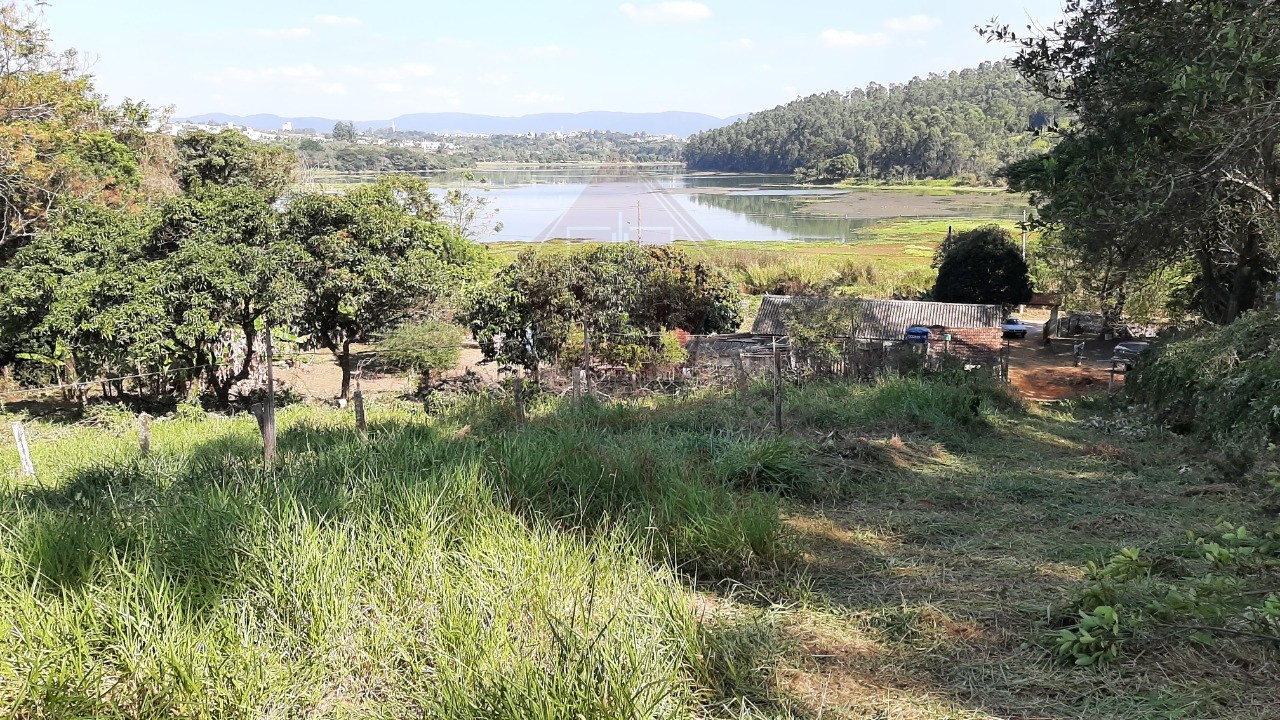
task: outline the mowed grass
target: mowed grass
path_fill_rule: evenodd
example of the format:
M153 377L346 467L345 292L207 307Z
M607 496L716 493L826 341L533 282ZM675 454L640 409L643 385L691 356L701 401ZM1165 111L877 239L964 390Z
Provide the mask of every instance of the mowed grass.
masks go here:
M0 500L0 716L23 718L298 717L589 718L801 717L974 718L978 717L1275 718L1277 662L1270 648L1244 639L1194 647L1178 636L1140 648L1103 668L1064 667L1042 646L1043 620L1078 587L1083 565L1125 546L1151 547L1180 541L1187 530L1206 531L1218 516L1256 524L1266 520L1262 490L1243 486L1203 497L1196 490L1222 481L1192 446L1106 407L1025 408L993 384L965 375L890 379L870 385L818 383L786 390L786 434L773 434L768 382L741 396L719 392L589 407L574 415L559 398L541 397L523 426L498 402L479 398L430 417L415 406L390 401L373 406L369 444L359 443L348 411L297 406L281 410L281 459L274 473L262 470L256 428L251 418L175 417L156 422L153 455L140 457L130 416L110 413L82 425L31 423L38 482L9 477ZM16 469L16 452L8 446L0 461Z

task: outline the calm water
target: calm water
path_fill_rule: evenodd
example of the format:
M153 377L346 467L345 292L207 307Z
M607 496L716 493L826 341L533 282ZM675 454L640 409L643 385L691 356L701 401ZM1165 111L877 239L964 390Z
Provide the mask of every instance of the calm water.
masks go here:
M638 233L643 242L666 242L672 240L856 240L859 229L884 219L898 217L1020 217L1023 206L1010 197L931 196L902 192L849 191L795 188L790 176L750 174L689 175L680 166L647 168L593 167L530 169L504 169L475 171L478 181L468 186L487 195L504 229L487 241L544 241L550 239L635 240ZM433 185L459 187L460 172L432 174ZM810 205L817 200L835 200L840 206ZM342 179L353 182L368 180L369 176L350 175Z

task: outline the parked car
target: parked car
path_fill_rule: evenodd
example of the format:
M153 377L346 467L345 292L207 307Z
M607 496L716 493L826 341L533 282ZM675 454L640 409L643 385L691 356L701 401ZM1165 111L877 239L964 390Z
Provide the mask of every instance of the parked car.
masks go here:
M1113 352L1113 361L1123 361L1126 372L1131 371L1140 358L1150 347L1150 343L1138 341L1125 341L1117 344Z
M1026 325L1016 318L1011 317L1004 320L1001 326L1002 333L1004 337L1008 337L1025 338L1028 329Z

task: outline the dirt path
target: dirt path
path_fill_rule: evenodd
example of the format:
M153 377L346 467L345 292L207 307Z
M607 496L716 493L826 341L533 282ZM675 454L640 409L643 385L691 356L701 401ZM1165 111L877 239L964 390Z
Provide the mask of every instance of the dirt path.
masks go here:
M341 370L332 356L324 353L301 356L293 363L277 371L277 376L305 397L330 400L339 396L341 385ZM391 372L378 369L371 362L361 378L361 390L367 394L401 394L410 390L410 379L403 373ZM490 380L496 378L496 371L493 365L482 365L483 356L477 347L463 347L458 365L450 374L462 374L469 369ZM353 346L356 361L372 358L371 348L364 346Z
M1031 330L1026 338L1013 340L1011 344L1010 367L1010 384L1024 398L1040 402L1070 399L1107 390L1110 361L1115 341L1086 340L1084 363L1079 367L1074 366L1073 349L1076 338L1056 338L1046 347L1042 339L1042 324L1027 322ZM1116 376L1117 387L1123 384L1123 376Z

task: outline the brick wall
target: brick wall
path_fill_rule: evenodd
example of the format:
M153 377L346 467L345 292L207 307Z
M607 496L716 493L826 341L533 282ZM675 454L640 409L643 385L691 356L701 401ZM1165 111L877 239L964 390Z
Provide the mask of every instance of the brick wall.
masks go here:
M951 337L949 351L951 355L968 358L979 359L990 359L999 355L1003 344L1002 331L998 328L963 328L949 330ZM936 334L938 340L934 342L933 350L939 353L946 352L945 343L941 340L942 334Z

